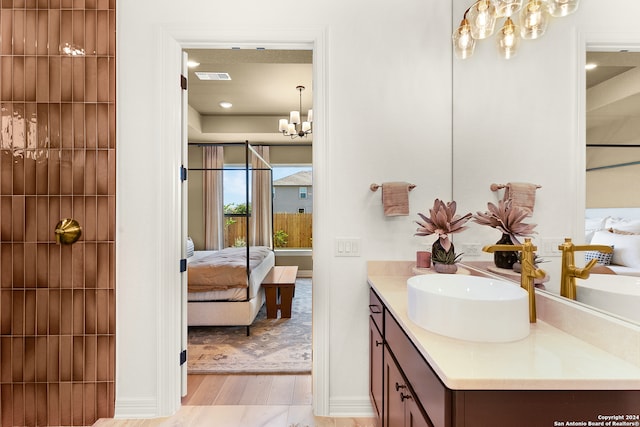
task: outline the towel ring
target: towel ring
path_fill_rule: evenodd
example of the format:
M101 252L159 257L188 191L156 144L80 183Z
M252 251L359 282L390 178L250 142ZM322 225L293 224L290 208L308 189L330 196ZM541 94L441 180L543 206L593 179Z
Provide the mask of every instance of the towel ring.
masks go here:
M492 183L490 187L490 190L495 192L506 187L506 185L504 184L498 184ZM539 189L541 188L541 185L536 185L536 188Z
M381 185L373 183L373 184L370 185L370 190L373 192L377 191L381 186ZM408 190L410 191L414 189L417 186L414 184L409 184L408 186Z

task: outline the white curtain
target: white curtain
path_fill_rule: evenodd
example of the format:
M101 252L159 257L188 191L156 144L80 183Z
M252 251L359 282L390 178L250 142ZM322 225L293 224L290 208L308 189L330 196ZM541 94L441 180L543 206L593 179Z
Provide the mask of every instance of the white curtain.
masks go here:
M204 160L204 172L203 176L204 182L203 186L204 190L203 200L204 208L205 250L218 250L224 248L224 224L223 201L223 174L222 169L224 165L223 146L207 146L203 148Z
M270 170L268 170L269 154L269 146L255 146L254 149L264 161L254 154L251 154L252 181L251 198L251 214L250 229L251 235L250 244L252 245L272 247L272 201L271 184L272 176Z

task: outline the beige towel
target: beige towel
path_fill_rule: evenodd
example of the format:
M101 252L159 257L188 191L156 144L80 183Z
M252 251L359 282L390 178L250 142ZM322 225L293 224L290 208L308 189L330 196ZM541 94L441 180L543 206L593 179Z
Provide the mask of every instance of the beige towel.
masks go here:
M536 189L540 187L534 184L526 183L508 183L505 187L505 191L503 199L505 200L512 199L512 206L517 206L522 208L532 214L535 202L535 197Z
M410 184L405 182L390 182L382 184L382 202L385 216L405 216L409 215L409 201L408 197L410 189Z

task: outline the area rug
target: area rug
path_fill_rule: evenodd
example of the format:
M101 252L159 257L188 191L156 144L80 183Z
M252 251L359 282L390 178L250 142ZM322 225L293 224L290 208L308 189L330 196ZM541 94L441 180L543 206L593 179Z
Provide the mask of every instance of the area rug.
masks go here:
M298 278L296 282L295 295L292 302L292 318L266 319L266 305L263 305L250 329L250 336L246 337L246 327L188 327L188 373L231 374L259 374L266 373L295 374L311 372L312 321L311 310L312 283L310 278Z

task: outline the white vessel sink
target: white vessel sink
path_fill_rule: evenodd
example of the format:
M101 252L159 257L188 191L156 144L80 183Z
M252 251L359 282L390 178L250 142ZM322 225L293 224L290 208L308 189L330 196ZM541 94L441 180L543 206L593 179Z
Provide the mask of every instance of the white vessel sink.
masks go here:
M411 277L407 282L408 288L408 315L411 320L422 328L443 335L464 340L484 342L507 342L519 340L528 336L530 329L528 310L528 293L518 285L505 281L481 277L457 275L431 274Z

